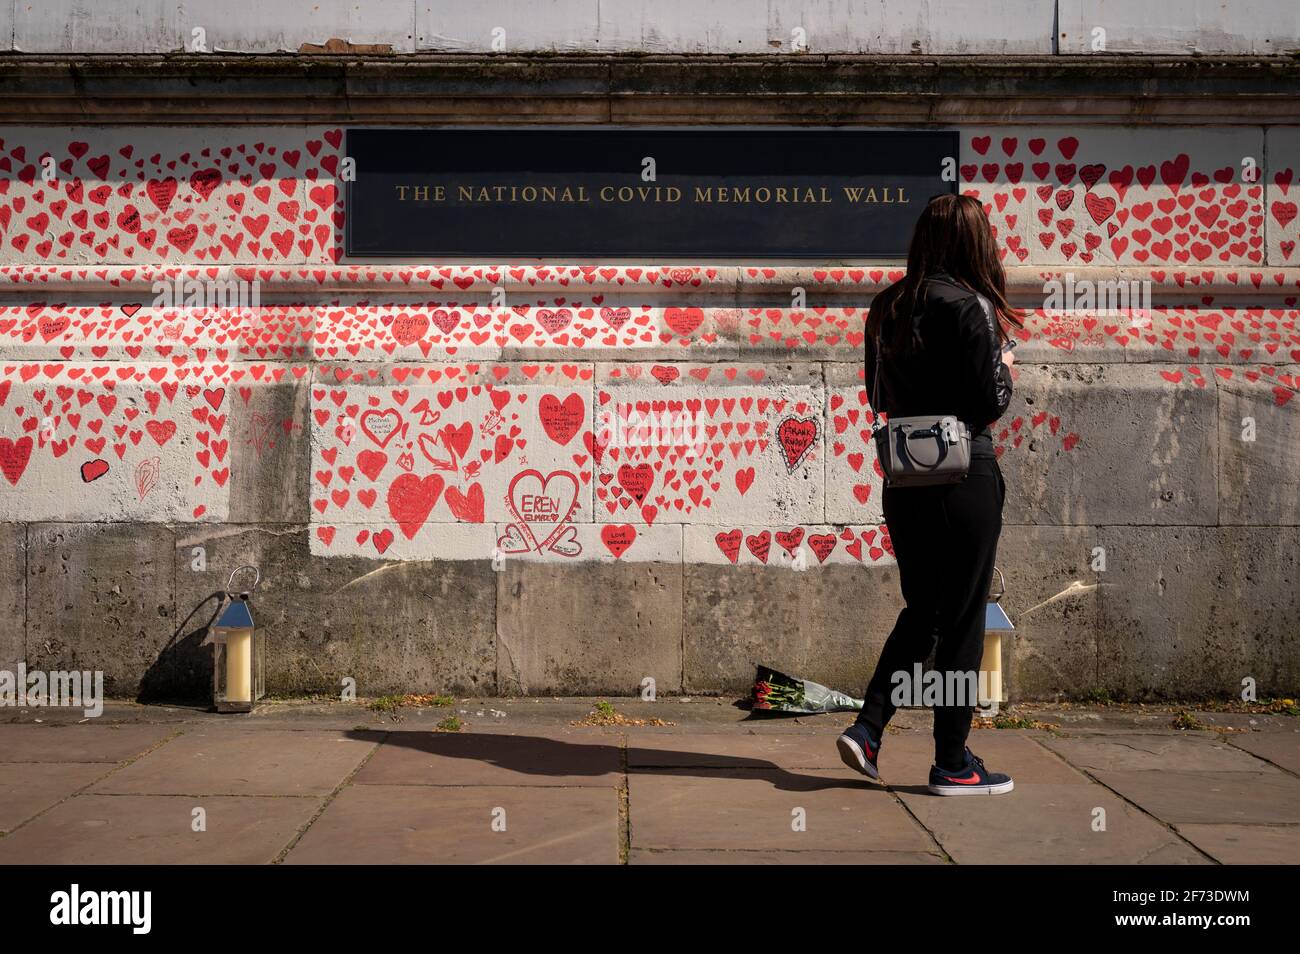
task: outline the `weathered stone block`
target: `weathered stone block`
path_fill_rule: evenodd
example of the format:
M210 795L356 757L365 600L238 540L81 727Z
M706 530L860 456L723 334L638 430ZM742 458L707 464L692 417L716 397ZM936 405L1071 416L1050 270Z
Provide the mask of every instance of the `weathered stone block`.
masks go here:
M597 424L612 437L596 468L593 510L600 515L616 512L648 522L678 520L687 523L817 523L825 518L825 389L820 364L793 363L776 365L758 364L729 367L699 363L664 366L603 363L596 365L596 406L606 409ZM638 506L625 508L619 496L630 496Z
M286 373L279 383L252 383L246 401L238 394L234 397L231 413L234 435L231 459L229 494L229 522L234 523L305 523L309 520L310 440L309 401L310 383Z
M1185 697L1239 695L1244 677L1255 678L1260 694L1293 691L1300 682L1300 635L1294 622L1300 617L1300 528L1166 528L1109 527L1099 532L1106 551L1107 569L1099 596L1098 682L1134 697Z
M681 563L610 564L590 563L569 567L507 560L498 582L497 617L497 666L500 692L528 694L629 694L637 691L646 677L654 678L659 693L682 689L682 630L683 572Z
M1242 369L1235 368L1230 379L1218 381L1219 523L1269 525L1300 523L1300 403L1293 399L1293 393L1262 374L1254 383L1245 377Z
M1215 469L1216 397L1213 386L1199 387L1184 374L1177 382L1161 377L1158 366L1128 365L1025 366L1017 371L1016 394L995 435L1006 448L1000 460L1008 486L1006 513L1008 522L1051 525L1146 524L1208 525L1215 523L1218 506Z
M170 527L157 524L73 524L45 523L29 525L26 580L28 604L26 658L29 668L103 670L106 696L134 695L156 665L177 628L172 560L174 534Z
M26 598L25 594L26 526L19 524L0 524L0 669L12 671L24 657Z
M175 552L178 603L184 614L224 586L231 569L248 562L259 567L263 578L251 600L255 622L267 637L267 692L340 691L342 678L354 677L361 697L393 692L450 691L492 695L496 690L493 621L495 582L488 561L465 561L381 563L350 557L313 557L309 552L306 529L290 526L199 528L178 535ZM210 649L194 643L192 659L210 673ZM203 547L207 568L199 573L191 569L195 547ZM203 622L212 611L209 607L196 622Z
M1003 637L1004 679L1011 699L1037 699L1078 696L1097 686L1098 575L1090 571L1090 552L1099 542L1095 528L1004 526L999 543L997 565L1005 577L1006 593L1001 603L1017 629Z
M756 665L764 664L859 696L875 665L880 650L902 606L895 567L822 566L799 572L781 568L685 565L685 644L686 688L691 691L714 690L747 691L752 685Z

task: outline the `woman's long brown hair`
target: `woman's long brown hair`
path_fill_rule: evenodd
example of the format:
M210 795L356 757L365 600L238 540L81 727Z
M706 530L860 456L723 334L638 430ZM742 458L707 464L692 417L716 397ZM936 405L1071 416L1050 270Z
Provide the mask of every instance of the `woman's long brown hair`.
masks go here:
M905 278L878 295L871 309L867 329L868 336L880 335L890 349L905 350L913 345L911 317L924 281L938 273L945 273L956 282L988 299L998 319L996 323L999 340L1004 343L1009 337L1009 326L1023 327L1022 313L1009 304L1005 288L1005 275L983 206L973 197L946 193L931 200L917 219L909 248Z

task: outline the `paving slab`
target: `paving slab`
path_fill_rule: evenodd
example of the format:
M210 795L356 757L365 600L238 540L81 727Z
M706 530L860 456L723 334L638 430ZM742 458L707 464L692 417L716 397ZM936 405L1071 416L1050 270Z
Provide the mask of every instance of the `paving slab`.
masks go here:
M1259 760L1224 741L1220 735L1196 732L1191 734L1109 734L1104 737L1072 738L1048 738L1043 743L1074 765L1089 771L1108 770L1150 770L1226 772L1259 772L1263 767Z
M630 852L628 863L634 865L875 865L883 866L904 865L941 865L946 863L944 858L937 853L894 851L835 851L813 850L809 851L743 850L724 851L704 850L651 850L637 849Z
M411 785L457 785L614 786L620 785L621 737L605 735L560 734L450 733L412 730L391 732L355 779L358 784Z
M1035 730L1005 729L973 729L968 738L968 747L986 763L990 770L1010 774L1017 783L1072 784L1090 784L1087 777L1036 741L1051 738L1046 732ZM926 783L934 760L933 739L929 732L908 732L888 736L882 745L881 768L889 784Z
M1169 734L1178 711L1172 708L1149 707L1120 705L1089 707L1066 703L1059 704L1026 702L1015 705L1014 712L1017 716L1039 720L1056 725L1059 731L1072 737L1121 732L1147 732L1159 734Z
M615 864L619 861L619 802L616 788L536 786L532 787L479 786L467 788L383 785L352 785L340 792L284 860L288 864L464 864L468 863ZM504 823L504 830L494 830L493 823Z
M937 797L927 794L922 787L900 794L905 803L949 855L959 864L1184 864L1205 863L1205 859L1162 825L1096 785L1018 783L1012 793L1000 796ZM1106 831L1092 830L1095 808L1104 808Z
M1223 864L1300 865L1300 824L1284 826L1262 825L1230 825L1178 824L1177 831L1185 838Z
M1300 774L1300 732L1234 733L1228 740L1233 745L1270 762L1289 772Z
M319 798L191 797L79 794L0 840L0 864L255 864L272 862L319 808ZM206 814L206 831L192 831L193 810L201 806Z
M725 768L838 768L842 765L834 743L840 728L829 728L823 733L780 734L754 731L658 734L653 729L628 731L628 768L703 766Z
M1169 823L1222 823L1281 824L1300 820L1300 780L1277 770L1253 772L1135 771L1109 771L1096 773L1100 781L1153 815Z
M925 852L933 849L933 843L886 790L845 769L790 772L779 769L694 768L636 771L629 774L629 811L632 849L872 850ZM806 830L794 831L797 809L802 809Z
M632 864L927 864L955 862L1300 863L1300 734L1292 717L1242 715L1244 732L1174 732L1171 710L1059 708L1040 715L1063 726L1064 736L1035 730L973 729L969 744L994 770L1011 772L1018 790L1005 798L939 799L924 792L932 751L929 712L900 711L880 762L888 788L842 768L833 741L853 715L749 720L729 700L664 698L655 705L619 700L619 712L674 721L672 726L574 726L594 705L591 699L460 699L450 708L377 714L355 706L281 703L243 719L172 707L120 706L82 725L69 712L38 713L0 725L0 833L0 861L272 861L309 825L290 861L618 861L618 788L628 771ZM222 844L191 839L190 813L198 805L223 810ZM459 734L432 731L449 712L459 714L467 728ZM491 832L492 809L507 809L507 832ZM1092 832L1092 809L1107 809L1107 832ZM804 809L807 831L793 831L794 809ZM350 778L316 823L314 813ZM285 801L298 804L284 819L277 814ZM360 730L357 723L380 718L384 724ZM269 812L266 830L253 823Z
M7 764L0 773L0 833L11 831L23 822L79 791L107 771L108 766L91 763L59 764L55 763L29 763L25 764Z
M333 791L379 743L375 734L304 730L250 730L205 727L192 729L104 780L95 787L96 792L110 794L204 795L324 795Z
M720 768L758 768L813 769L842 767L834 741L842 728L830 725L821 733L778 734L761 732L658 733L653 730L628 730L628 768L709 766ZM1045 750L1032 739L1030 730L978 730L971 733L970 746L998 771L1006 771L1026 781L1088 784L1088 779L1054 754ZM887 782L926 781L933 758L933 739L929 731L907 730L886 735L879 764Z
M177 726L143 724L101 725L90 723L82 725L51 725L27 723L0 725L0 762L86 762L113 763L125 761L142 754L177 731Z
M1279 731L1292 734L1300 732L1297 723L1296 717L1282 713L1264 712L1245 712L1202 710L1192 709L1191 714L1196 721L1210 728L1232 730L1230 734ZM1230 737L1229 733L1225 733L1225 738Z

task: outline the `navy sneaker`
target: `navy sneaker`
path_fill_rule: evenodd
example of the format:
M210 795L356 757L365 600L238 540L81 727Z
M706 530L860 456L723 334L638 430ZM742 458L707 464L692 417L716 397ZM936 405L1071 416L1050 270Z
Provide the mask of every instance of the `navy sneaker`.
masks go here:
M1006 774L989 772L980 758L975 756L968 747L965 751L967 764L961 771L949 772L935 765L930 770L928 789L931 794L944 796L961 795L994 795L1012 792L1014 785L1012 778Z
M865 725L856 723L839 736L837 740L837 747L842 760L848 767L873 779L879 779L877 764L880 744L872 739Z

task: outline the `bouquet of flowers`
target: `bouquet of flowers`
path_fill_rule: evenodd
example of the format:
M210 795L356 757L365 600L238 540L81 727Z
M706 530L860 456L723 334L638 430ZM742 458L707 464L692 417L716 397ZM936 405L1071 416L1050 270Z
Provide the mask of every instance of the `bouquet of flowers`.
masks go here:
M777 712L813 714L843 711L856 711L862 709L863 701L817 683L797 678L763 666L758 666L752 693L752 709Z

